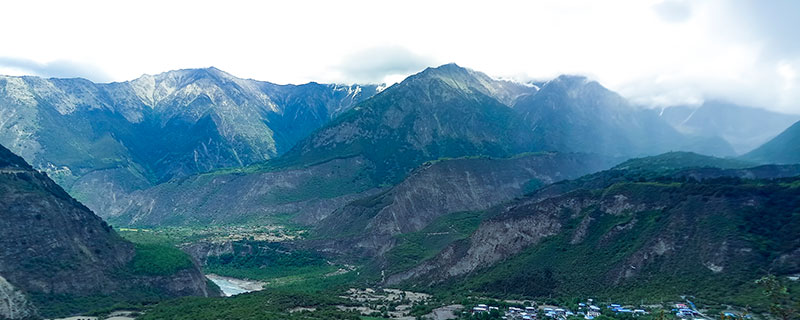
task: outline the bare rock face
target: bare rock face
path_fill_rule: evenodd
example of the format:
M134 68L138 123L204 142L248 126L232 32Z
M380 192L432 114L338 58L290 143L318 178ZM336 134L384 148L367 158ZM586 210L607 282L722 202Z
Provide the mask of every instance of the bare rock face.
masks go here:
M182 250L192 256L194 260L195 260L202 264L206 264L209 257L217 257L226 254L234 254L233 242L227 241L225 242L200 242L192 243L182 247Z
M532 201L524 201L503 207L500 216L482 223L480 227L468 240L451 245L436 257L411 270L388 277L387 284L395 284L412 278L422 278L438 282L454 277L463 276L481 268L493 265L500 261L517 254L526 248L537 244L543 239L557 234L562 231L562 215L579 212L588 207L599 203L593 200L577 200L568 199L548 199L540 202Z
M11 319L21 319L33 317L36 315L36 311L32 304L28 301L23 293L18 290L1 276L0 277L0 317Z
M420 231L442 215L455 212L484 210L500 203L511 200L544 185L608 168L610 161L605 158L581 154L538 153L508 159L470 158L439 161L424 165L413 172L402 182L385 193L350 203L318 223L317 231L331 239L338 239L328 244L328 250L379 256L394 246L392 239L397 234Z
M127 272L130 263L136 254L133 244L123 239L105 222L73 198L44 174L36 171L21 159L0 145L0 235L0 269L2 292L9 299L8 307L0 307L7 312L0 315L9 318L23 317L32 304L27 294L85 296L91 295L120 294L133 288L142 288L159 291L165 296L197 295L202 296L217 295L208 289L204 276L197 267L180 270L177 274L166 274L162 276L149 276ZM20 292L24 292L26 296L20 298Z

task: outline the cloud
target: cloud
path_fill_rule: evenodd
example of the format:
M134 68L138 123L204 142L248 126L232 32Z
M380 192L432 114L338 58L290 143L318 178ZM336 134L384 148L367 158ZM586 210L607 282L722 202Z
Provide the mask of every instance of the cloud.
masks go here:
M667 59L673 56L678 57L658 68L638 72L622 80L617 88L624 95L640 103L653 106L687 103L696 103L711 99L722 100L784 112L800 114L800 80L796 75L796 70L800 70L800 7L800 1L784 0L765 1L745 0L730 1L716 0L688 1L677 0L667 0L653 6L653 11L666 22L682 22L682 24L672 24L671 32L684 32L675 44L685 44L682 48L669 49ZM648 66L656 65L659 61L653 60Z
M667 22L677 23L686 21L690 18L692 13L689 5L686 0L665 0L653 6L653 8L660 18Z
M347 55L339 65L335 68L345 80L361 82L391 82L396 80L400 76L405 76L420 71L424 68L435 65L435 59L417 54L401 46L381 46L366 49Z
M26 59L0 59L0 74L15 68L14 73L121 81L169 70L214 65L237 76L280 83L330 82L345 83L392 82L430 66L452 61L499 78L548 79L563 73L588 75L610 88L643 104L658 105L717 99L800 114L800 20L800 0L573 0L511 1L487 2L447 0L443 1L410 0L401 5L366 0L314 1L310 11L308 1L242 1L235 4L185 0L164 1L148 0L124 4L105 1L74 3L66 1L10 1L0 13L4 25L26 27L3 35L2 55ZM217 21L202 25L196 21Z
M800 28L800 1L788 0L759 1L753 0L742 0L738 1L725 1L720 4L721 17L726 19L720 19L717 26L720 33L727 31L742 40L761 44L766 53L774 56L787 55L800 55Z
M34 75L44 77L71 78L79 77L88 79L97 82L107 82L111 80L111 77L101 69L93 65L66 60L57 60L46 63L40 63L30 59L11 57L0 57L0 68L16 70L24 74Z

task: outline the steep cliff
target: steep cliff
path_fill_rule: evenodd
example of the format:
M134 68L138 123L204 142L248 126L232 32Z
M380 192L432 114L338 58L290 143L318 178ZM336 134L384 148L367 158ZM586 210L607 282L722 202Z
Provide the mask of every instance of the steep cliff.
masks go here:
M210 296L218 293L209 288L202 273L188 258L175 265L162 261L147 261L146 257L157 257L122 239L110 226L73 198L44 174L36 171L21 158L0 145L0 235L0 280L0 291L8 298L0 308L0 315L9 318L22 318L38 311L44 316L75 313L117 301L144 301L168 297L189 295ZM167 267L159 273L144 270L146 264Z

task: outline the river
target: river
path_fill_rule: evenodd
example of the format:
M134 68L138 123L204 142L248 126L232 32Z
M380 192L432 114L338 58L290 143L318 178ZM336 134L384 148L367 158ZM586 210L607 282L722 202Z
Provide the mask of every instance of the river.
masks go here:
M205 276L218 286L226 296L231 296L244 293L262 290L265 283L263 282L220 276L215 274L209 274Z

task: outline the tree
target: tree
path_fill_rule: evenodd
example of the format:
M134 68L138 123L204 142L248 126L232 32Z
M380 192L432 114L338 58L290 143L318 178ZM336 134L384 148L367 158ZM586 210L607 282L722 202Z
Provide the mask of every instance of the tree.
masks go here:
M776 276L770 274L756 281L763 289L765 296L770 300L769 312L774 316L780 319L787 320L792 319L797 313L796 306L793 306L787 289Z
M666 316L664 308L663 310L662 308L659 312L657 317L655 318L658 320L666 320Z

